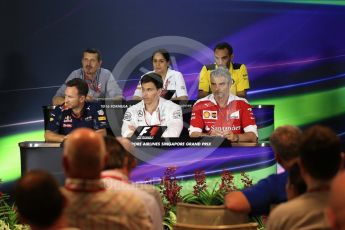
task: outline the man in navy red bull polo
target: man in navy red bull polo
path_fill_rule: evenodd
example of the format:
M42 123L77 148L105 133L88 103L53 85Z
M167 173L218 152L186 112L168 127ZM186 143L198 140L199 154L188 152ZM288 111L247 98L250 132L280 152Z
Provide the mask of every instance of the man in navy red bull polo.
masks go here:
M65 95L64 100L64 104L58 106L52 111L46 128L45 135L45 140L48 142L63 142L67 138L69 133L73 130L80 127L85 127L90 128L105 135L106 135L107 119L104 112L98 103L85 102L88 92L88 84L83 80L79 78L74 78L66 83Z

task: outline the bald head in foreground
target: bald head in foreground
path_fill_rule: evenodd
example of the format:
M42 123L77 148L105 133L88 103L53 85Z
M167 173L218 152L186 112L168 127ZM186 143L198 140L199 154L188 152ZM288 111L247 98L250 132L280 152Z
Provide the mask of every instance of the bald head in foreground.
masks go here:
M80 128L71 133L64 146L63 163L67 178L65 184L63 191L69 202L66 211L68 217L71 225L83 229L152 229L152 222L148 213L144 205L136 195L129 191L110 191L106 190L104 185L100 178L101 172L105 165L107 157L105 149L105 144L102 136L91 129L84 128Z
M105 166L106 158L105 144L104 143L103 136L90 129L85 128L81 128L71 133L70 137L65 141L64 150L64 166L67 176L72 178L91 179L96 179L100 177L100 173Z

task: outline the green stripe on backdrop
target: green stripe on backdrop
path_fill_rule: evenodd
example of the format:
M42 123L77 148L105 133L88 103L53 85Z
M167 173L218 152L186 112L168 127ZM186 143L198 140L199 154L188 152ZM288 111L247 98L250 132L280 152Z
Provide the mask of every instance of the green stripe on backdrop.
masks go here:
M28 132L1 137L0 138L0 178L4 181L8 181L16 179L20 176L20 151L18 143L25 141L43 141L44 130L38 130L36 131Z
M270 136L274 130L274 124L272 124L268 126L263 128L259 128L258 130L259 140L268 140Z
M338 115L345 114L345 105L344 101L345 95L345 87L337 89L319 92L307 93L300 95L291 96L283 97L276 97L265 99L259 100L255 100L251 101L251 104L271 105L275 105L275 127L288 124L292 125L301 126L313 123L317 123L318 121L331 118Z

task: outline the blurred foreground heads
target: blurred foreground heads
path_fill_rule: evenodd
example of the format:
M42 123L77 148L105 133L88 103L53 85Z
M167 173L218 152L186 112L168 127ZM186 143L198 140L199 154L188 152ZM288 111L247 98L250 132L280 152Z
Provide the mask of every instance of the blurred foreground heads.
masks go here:
M130 174L132 170L136 167L137 161L134 155L134 147L128 139L124 138L118 138L107 136L105 138L106 148L108 156L108 161L106 165L105 169L102 173L102 179L107 189L115 191L120 191L131 192L137 196L145 205L151 217L153 224L154 229L159 230L163 229L162 221L163 211L163 207L160 195L158 191L152 186L148 185L139 187L137 184L133 184L129 179Z
M129 191L112 191L106 190L103 183L100 178L103 169L107 158L104 141L101 135L90 129L85 128L81 128L75 130L71 133L64 146L63 161L65 172L67 177L63 191L68 201L68 205L66 209L66 213L69 219L71 225L84 229L152 229L152 221L144 205L136 195Z
M288 126L281 126L274 130L270 137L270 144L275 155L276 160L286 171L280 174L273 174L261 180L253 186L239 191L230 192L225 198L226 205L230 210L240 212L249 213L253 215L268 215L272 206L287 201L287 196L285 188L288 180L288 172L294 164L298 161L300 142L302 135L301 131L298 127L286 125Z
M337 230L344 230L345 228L345 195L344 197L345 191L345 173L344 171L337 175L337 176L333 181L331 187L330 197L326 211L326 215L328 220L330 223L332 229Z
M58 185L53 176L48 173L43 171L34 170L25 174L17 183L14 195L19 217L23 223L28 224L32 230L39 229L60 229L68 227L67 219L63 213L66 203L65 199L60 190Z
M301 175L307 185L307 192L275 208L270 214L267 225L267 229L277 229L281 230L296 229L328 229L330 226L324 215L324 211L327 205L330 193L330 183L339 171L342 161L340 140L332 130L326 127L320 126L313 126L304 132L301 140L299 165L301 171Z

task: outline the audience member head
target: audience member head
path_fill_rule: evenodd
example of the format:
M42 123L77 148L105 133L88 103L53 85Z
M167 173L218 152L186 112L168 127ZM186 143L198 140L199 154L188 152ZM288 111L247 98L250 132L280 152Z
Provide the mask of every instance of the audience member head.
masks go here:
M300 163L301 171L302 175L309 186L306 176L309 178L314 180L328 182L336 175L340 168L341 164L341 145L340 140L334 132L329 128L317 125L312 127L308 129L304 132L301 140L300 151Z
M119 141L121 144L126 150L126 151L132 155L136 154L135 153L135 148L133 144L132 143L129 138L125 138L120 136L121 137L116 137L117 141Z
M326 210L326 215L330 224L332 228L332 229L339 230L344 230L345 228L345 201L344 197L345 191L345 172L340 172L334 179L331 186L330 197L328 206Z
M15 201L20 218L25 223L29 224L32 229L44 229L56 224L62 217L65 204L65 199L60 191L58 183L55 180L49 173L37 170L33 170L25 174L17 183L14 193Z
M125 173L128 174L133 167L135 167L136 162L135 158L132 154L133 148L134 148L131 143L127 138L120 138L122 137L117 138L109 136L105 136L107 137L104 137L106 148L106 149L108 156L108 160L106 164L105 169L109 170L114 169L121 169L125 170Z
M67 176L71 178L88 179L96 179L100 177L100 171L104 168L107 156L106 154L104 141L102 135L90 129L86 128L79 128L70 133L64 144L63 163L65 171Z
M287 196L288 200L290 200L306 192L307 188L307 186L301 175L299 166L296 162L289 170L289 174L288 181L286 187Z
M230 44L226 43L227 42L224 42L217 44L214 49L214 51L215 61L219 68L221 66L225 68L228 68L232 59L233 59L233 49Z
M270 137L270 144L275 154L277 162L282 165L286 169L287 169L296 162L299 156L299 150L300 142L302 135L301 130L297 127L289 125L281 126L274 130Z
M108 155L108 160L106 164L105 169L121 169L125 166L126 162L125 163L126 157L126 150L116 138L112 136L105 136L104 139L105 141L106 151Z
M121 137L117 137L117 139L122 145L126 150L126 155L128 159L127 162L129 172L134 168L137 166L137 158L135 156L135 148L130 139Z

